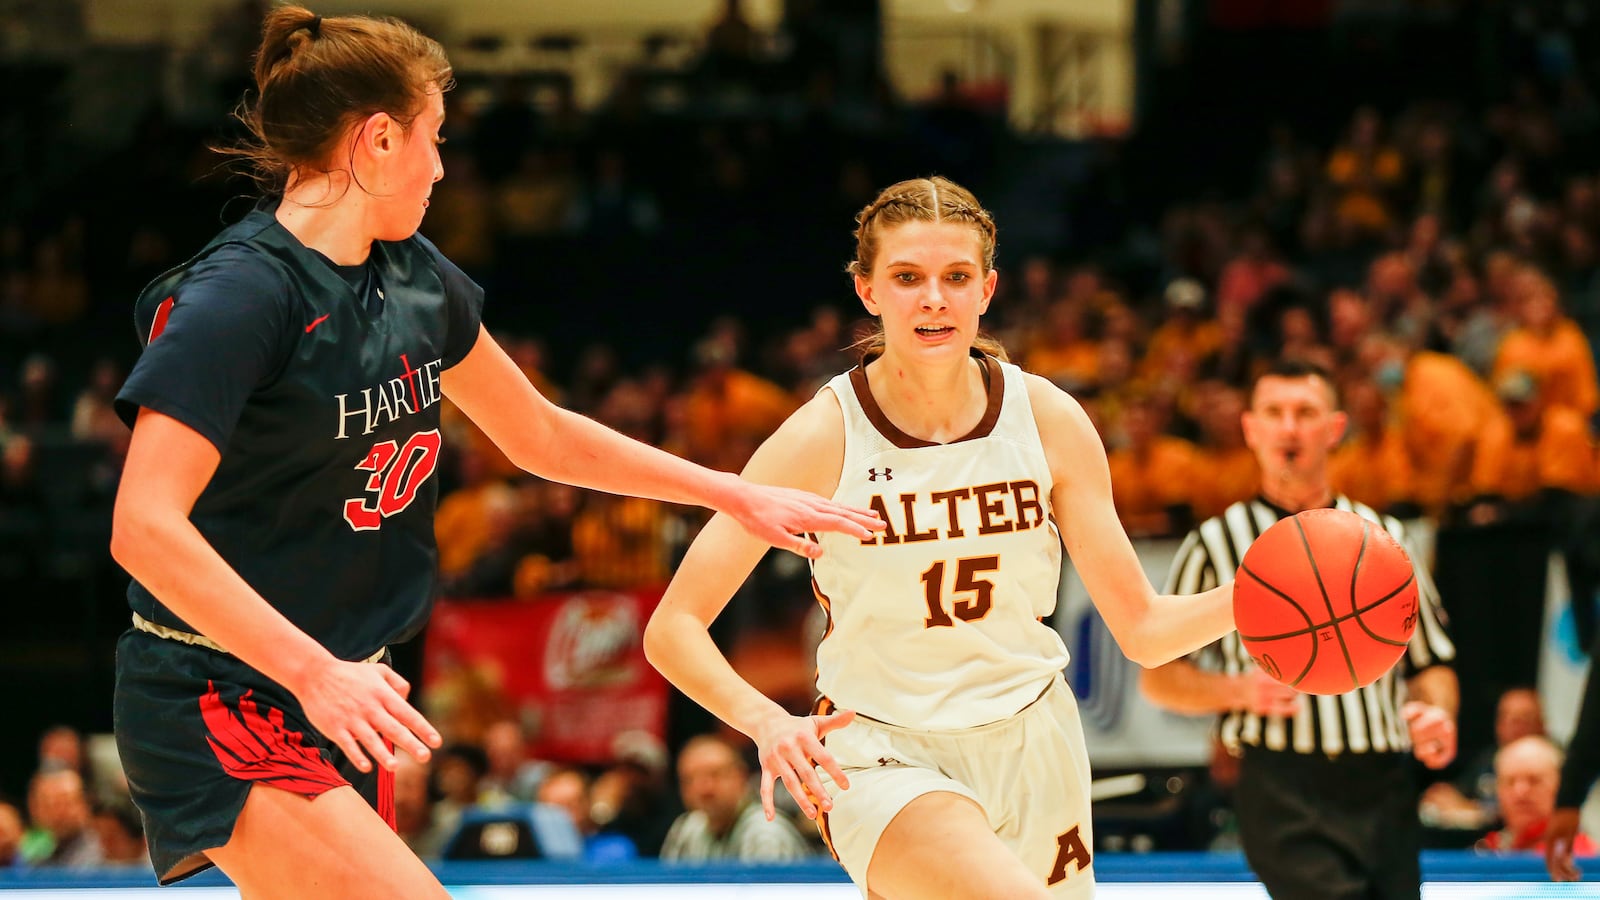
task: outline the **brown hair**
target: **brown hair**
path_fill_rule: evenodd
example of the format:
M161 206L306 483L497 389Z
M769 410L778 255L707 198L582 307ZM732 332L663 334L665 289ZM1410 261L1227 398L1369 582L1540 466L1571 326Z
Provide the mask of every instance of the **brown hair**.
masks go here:
M453 70L440 44L397 19L354 16L324 18L293 4L273 9L265 15L261 43L255 56L254 77L257 90L254 102L243 101L235 114L252 136L239 146L214 148L237 159L266 194L282 193L292 171L306 167L326 174L336 145L351 126L380 111L388 114L408 130L422 108L431 85L444 92L454 86Z
M845 268L850 274L865 278L870 276L879 248L882 230L913 221L966 223L977 231L981 243L982 269L986 276L994 267L997 228L992 216L967 189L941 175L926 178L901 181L886 188L856 215L856 258ZM881 326L852 345L864 358L881 354L886 344ZM995 338L980 332L975 338L973 346L985 353L1003 360L1008 359L1004 346Z
M1290 380L1311 379L1320 381L1328 392L1333 411L1342 411L1343 407L1340 387L1329 370L1315 361L1298 358L1282 358L1273 362L1256 376L1252 382L1248 402L1253 405L1255 393L1261 381L1266 378L1277 378Z

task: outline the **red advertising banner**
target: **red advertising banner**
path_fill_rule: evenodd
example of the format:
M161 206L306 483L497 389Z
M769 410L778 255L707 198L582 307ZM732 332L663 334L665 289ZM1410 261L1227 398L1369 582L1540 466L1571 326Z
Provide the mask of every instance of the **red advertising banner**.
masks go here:
M613 761L615 737L628 731L642 731L664 740L668 685L644 657L641 631L663 593L658 590L588 591L547 595L534 600L476 601L441 601L436 605L425 646L423 681L427 692L449 691L451 683L465 677L495 686L522 721L532 724L528 751L538 759L585 764L604 764Z

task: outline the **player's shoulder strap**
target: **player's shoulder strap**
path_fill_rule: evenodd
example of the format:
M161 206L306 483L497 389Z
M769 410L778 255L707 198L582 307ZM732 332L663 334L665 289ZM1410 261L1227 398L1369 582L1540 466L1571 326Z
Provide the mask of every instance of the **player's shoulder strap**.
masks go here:
M135 331L141 346L146 345L162 328L173 303L177 289L190 270L225 246L245 244L260 235L274 220L270 205L263 202L238 222L220 231L196 254L184 262L160 274L142 289L136 300L134 309Z

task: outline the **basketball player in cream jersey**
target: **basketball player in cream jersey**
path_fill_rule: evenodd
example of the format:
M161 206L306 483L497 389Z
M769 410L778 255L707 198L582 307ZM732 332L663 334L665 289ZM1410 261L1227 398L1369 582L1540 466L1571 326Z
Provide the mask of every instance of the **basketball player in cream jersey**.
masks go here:
M876 510L889 526L872 540L823 541L824 555L813 563L813 587L829 613L831 629L818 648L818 687L823 697L873 720L941 731L970 728L995 721L995 710L1022 710L1064 669L1068 655L1058 634L1039 620L1053 611L1060 572L1061 540L1050 512L1051 475L1021 370L974 349L985 392L984 415L969 432L941 445L916 438L899 429L882 413L861 367L836 377L825 387L843 410L844 458L835 498ZM880 604L854 599L906 595L910 591L924 600L918 624L902 615L886 616ZM967 666L985 673L980 681L966 675Z
M863 305L883 324L859 367L835 378L762 444L743 474L752 480L798 487L877 511L890 527L868 539L820 535L824 553L813 565L813 584L830 622L817 654L820 698L812 716L794 716L741 679L718 651L706 630L765 551L729 520L716 516L696 539L645 632L645 649L653 664L690 697L756 742L762 768L761 799L771 818L775 780L781 779L866 897L982 897L1006 898L1089 897L1094 891L1088 760L1075 701L1060 675L1068 656L1058 636L1039 620L1054 609L1062 547L1069 551L1103 619L1128 657L1149 667L1185 655L1232 630L1230 585L1191 598L1156 595L1115 515L1104 448L1080 405L1053 385L1002 361L1003 350L977 330L996 286L994 221L969 192L944 178L904 181L888 188L859 214L852 274Z

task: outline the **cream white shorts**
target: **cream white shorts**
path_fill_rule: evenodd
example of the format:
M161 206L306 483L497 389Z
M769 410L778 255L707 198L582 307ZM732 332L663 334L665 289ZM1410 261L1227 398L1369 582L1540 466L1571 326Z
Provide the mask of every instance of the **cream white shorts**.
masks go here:
M1070 689L1058 677L1036 701L1010 718L960 731L931 732L908 729L858 716L848 727L827 735L825 745L849 777L851 788L842 791L823 769L817 771L835 806L817 820L825 841L865 897L868 868L880 837L893 819L913 800L926 793L945 791L970 798L984 811L995 834L1060 898L1086 898L1094 896L1089 763L1076 701Z

